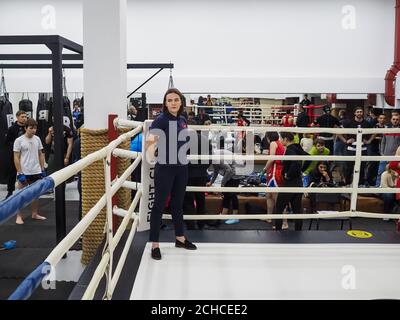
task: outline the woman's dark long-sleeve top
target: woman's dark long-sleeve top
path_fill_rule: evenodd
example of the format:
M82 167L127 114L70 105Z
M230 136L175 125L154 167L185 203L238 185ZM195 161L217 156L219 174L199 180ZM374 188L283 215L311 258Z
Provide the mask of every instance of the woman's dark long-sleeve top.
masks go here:
M284 180L290 180L301 179L302 175L303 169L307 168L311 161L290 160L292 161L286 160L282 161L283 168L282 173ZM303 150L300 144L291 144L286 148L285 155L310 155Z

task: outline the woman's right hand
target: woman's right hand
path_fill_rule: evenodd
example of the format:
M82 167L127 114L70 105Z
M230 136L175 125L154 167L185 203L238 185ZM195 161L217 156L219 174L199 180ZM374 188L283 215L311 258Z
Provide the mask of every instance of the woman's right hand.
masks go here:
M207 182L206 185L208 187L209 187L213 184L211 182Z

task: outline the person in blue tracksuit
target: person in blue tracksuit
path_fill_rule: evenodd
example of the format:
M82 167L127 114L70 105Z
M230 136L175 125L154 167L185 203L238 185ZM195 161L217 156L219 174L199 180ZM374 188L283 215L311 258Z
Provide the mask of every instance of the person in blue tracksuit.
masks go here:
M172 88L167 90L164 96L162 113L153 121L146 143L146 159L152 161L156 160L154 171L155 196L150 221L150 240L152 244L151 257L156 260L161 260L161 254L159 246L159 235L162 216L169 195L170 197L170 203L175 231L176 240L175 245L177 247L193 250L197 249L195 245L189 241L184 235L183 210L183 202L188 178L187 153L187 121L182 115L185 108L183 95L177 88Z

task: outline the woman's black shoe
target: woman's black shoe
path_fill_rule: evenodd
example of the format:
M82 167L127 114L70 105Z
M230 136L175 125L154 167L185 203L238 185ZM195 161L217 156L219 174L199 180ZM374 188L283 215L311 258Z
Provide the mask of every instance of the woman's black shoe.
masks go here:
M175 247L182 248L184 248L188 250L195 250L197 249L196 245L195 245L186 239L185 238L185 242L180 242L180 241L176 239Z
M151 257L156 260L161 260L161 253L159 248L158 247L156 248L152 248L151 251Z

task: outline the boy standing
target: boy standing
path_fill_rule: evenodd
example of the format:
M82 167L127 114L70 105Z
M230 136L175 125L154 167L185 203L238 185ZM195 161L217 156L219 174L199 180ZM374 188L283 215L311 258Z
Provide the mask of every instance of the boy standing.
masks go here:
M43 151L43 146L39 137L35 135L37 128L37 122L33 119L27 119L25 126L25 134L16 139L13 146L14 156L14 161L17 172L18 188L21 189L41 179L45 176L44 167L45 161ZM32 219L41 220L45 220L46 218L38 214L38 200L34 200L31 204L31 209ZM17 213L16 224L24 224L21 213Z

